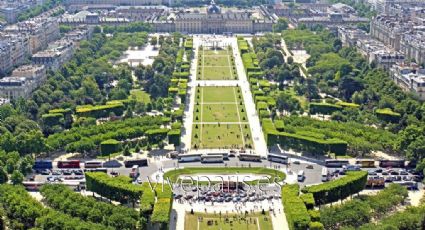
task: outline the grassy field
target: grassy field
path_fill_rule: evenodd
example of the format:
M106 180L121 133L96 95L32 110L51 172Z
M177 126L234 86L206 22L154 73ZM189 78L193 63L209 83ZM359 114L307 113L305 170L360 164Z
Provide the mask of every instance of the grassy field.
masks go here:
M151 102L150 95L144 91L142 90L134 89L130 91L130 95L129 98L136 98L134 99L138 102L142 102L146 104Z
M261 213L257 213L245 215L229 214L223 214L220 216L219 214L215 214L193 213L195 214L186 213L185 220L185 230L273 230L272 222L270 216L267 211L264 216Z
M273 181L275 177L280 178L278 179L283 180L287 177L283 172L276 170L268 168L258 167L243 167L245 168L239 167L188 167L190 168L185 168L168 171L164 174L163 178L169 178L173 182L177 181L178 177L181 175L209 174L226 175L232 175L245 173L261 175L266 175L270 176Z
M192 136L192 146L195 148L204 148L208 149L215 148L252 148L252 143L251 134L249 126L245 107L244 106L242 94L239 87L198 87L196 91L196 104L194 110L194 120Z
M229 50L210 50L206 48L200 48L198 58L198 69L197 80L233 80L237 79L237 75L232 53L231 49Z

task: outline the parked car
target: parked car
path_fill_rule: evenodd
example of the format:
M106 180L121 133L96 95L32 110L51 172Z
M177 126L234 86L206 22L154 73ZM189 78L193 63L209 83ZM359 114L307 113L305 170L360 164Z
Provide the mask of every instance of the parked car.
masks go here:
M50 175L51 171L49 169L45 169L41 171L41 175Z

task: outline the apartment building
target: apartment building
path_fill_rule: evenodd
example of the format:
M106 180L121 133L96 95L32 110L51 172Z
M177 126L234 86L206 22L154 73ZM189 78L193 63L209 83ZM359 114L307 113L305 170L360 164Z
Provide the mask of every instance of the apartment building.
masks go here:
M421 68L417 65L409 65L399 64L392 67L390 71L393 81L398 85L405 91L409 91L417 95L421 100L425 100L425 69Z
M10 101L20 98L28 98L35 89L43 84L46 80L46 71L44 66L34 65L25 65L16 69L12 72L11 76L0 79L0 97Z

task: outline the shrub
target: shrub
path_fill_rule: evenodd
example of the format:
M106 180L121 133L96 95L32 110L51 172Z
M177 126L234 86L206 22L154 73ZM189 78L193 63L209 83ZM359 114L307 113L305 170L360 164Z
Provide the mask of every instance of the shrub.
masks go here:
M299 192L299 184L289 184L291 185L286 185L282 187L282 198L284 210L289 227L290 230L303 230L307 229L310 222L310 217L308 212L301 198L298 196Z
M331 181L316 185L305 187L301 190L305 193L312 193L316 204L324 204L334 202L347 197L351 195L359 192L364 189L367 181L367 171L348 171L344 177Z
M300 197L303 201L307 208L308 209L313 209L315 204L315 203L314 199L313 194L309 193L304 193L306 194L302 194Z
M114 139L111 139L101 142L100 147L100 151L102 155L107 155L118 152L121 150L121 143L118 141Z
M322 223L318 222L310 222L309 225L309 230L324 230L324 227Z

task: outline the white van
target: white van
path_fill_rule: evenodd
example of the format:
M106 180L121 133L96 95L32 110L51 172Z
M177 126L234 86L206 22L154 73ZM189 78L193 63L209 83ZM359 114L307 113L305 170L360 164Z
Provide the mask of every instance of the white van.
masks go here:
M303 170L302 170L298 172L298 174L297 178L298 182L300 182L304 181L305 177L305 174Z
M325 167L322 168L321 181L324 182L328 181L330 176L327 168Z

